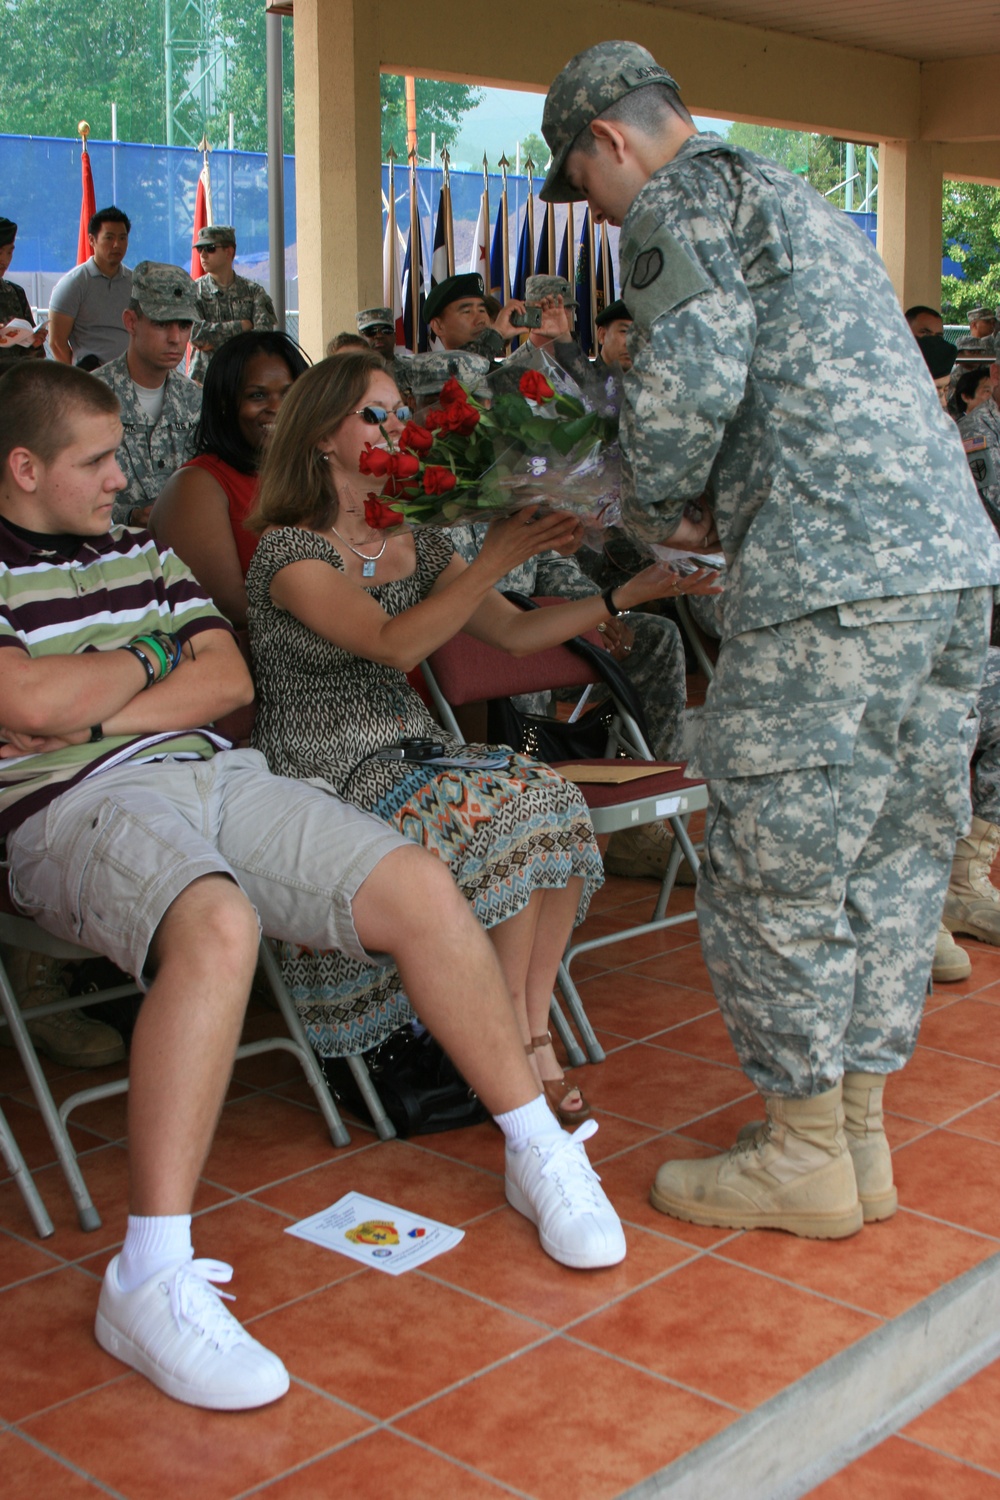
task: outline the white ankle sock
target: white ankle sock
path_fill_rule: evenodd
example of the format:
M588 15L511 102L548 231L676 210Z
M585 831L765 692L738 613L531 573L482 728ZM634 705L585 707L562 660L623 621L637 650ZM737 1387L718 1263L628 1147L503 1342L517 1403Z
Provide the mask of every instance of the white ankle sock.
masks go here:
M543 1093L529 1103L511 1111L493 1116L502 1131L511 1150L517 1152L525 1149L532 1138L562 1135L561 1128Z
M130 1292L167 1267L192 1257L191 1215L145 1217L129 1215L125 1242L120 1253L117 1273L119 1283L124 1291Z

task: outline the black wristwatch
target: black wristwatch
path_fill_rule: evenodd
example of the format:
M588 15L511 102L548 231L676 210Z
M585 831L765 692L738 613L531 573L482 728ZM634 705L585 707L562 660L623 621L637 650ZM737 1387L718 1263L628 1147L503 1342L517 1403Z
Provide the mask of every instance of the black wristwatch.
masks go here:
M89 743L95 743L103 740L104 736L103 728L101 724L96 724L90 728Z
M602 594L602 598L608 612L613 618L629 612L628 610L623 610L619 608L614 604L613 599L614 587L605 590Z

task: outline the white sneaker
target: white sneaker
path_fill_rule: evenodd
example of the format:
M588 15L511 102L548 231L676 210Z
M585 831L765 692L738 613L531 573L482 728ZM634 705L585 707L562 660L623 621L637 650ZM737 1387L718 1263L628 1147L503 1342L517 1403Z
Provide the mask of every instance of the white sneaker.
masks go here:
M230 1281L233 1268L213 1260L188 1260L153 1277L131 1293L123 1291L118 1282L118 1256L106 1268L95 1326L96 1340L107 1352L136 1369L170 1397L196 1406L224 1410L250 1409L275 1401L289 1390L289 1376L280 1359L251 1337L219 1300L227 1296L209 1283Z
M588 1119L571 1134L532 1139L526 1148L514 1153L508 1145L505 1158L505 1186L508 1203L538 1227L542 1247L554 1260L573 1268L584 1269L615 1265L625 1258L626 1242L619 1218L600 1185L600 1179L590 1163L581 1143L596 1133L598 1122Z

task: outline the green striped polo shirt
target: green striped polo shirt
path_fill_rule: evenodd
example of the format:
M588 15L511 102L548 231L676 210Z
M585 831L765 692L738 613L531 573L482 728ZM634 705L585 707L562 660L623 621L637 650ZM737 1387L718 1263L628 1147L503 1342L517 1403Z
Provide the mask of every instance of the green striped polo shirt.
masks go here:
M206 629L231 628L182 561L171 551L159 548L151 533L118 527L99 537L60 539L51 549L0 520L0 649L21 650L36 658L119 648L135 636L159 628L187 642ZM68 788L92 774L131 759L141 760L161 755L209 758L229 742L207 729L107 738L46 753L0 759L0 836L7 832Z

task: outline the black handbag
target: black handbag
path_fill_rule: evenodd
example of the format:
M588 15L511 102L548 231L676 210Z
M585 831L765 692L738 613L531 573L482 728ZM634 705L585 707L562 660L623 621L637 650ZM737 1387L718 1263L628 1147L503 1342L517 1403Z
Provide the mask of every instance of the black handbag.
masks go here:
M364 1055L364 1060L384 1108L400 1137L448 1131L479 1123L489 1118L488 1112L430 1032L406 1024ZM345 1058L323 1059L322 1064L326 1077L337 1098L357 1114L365 1116L369 1113Z
M600 759L604 756L615 708L612 702L597 703L573 722L521 711L509 697L489 700L487 707L487 738L489 743L510 745L516 751L546 762ZM585 659L615 694L634 719L647 742L649 737L643 708L628 677L608 651L577 635L564 643L566 647ZM523 610L542 607L529 597L516 591L505 591L505 596Z

